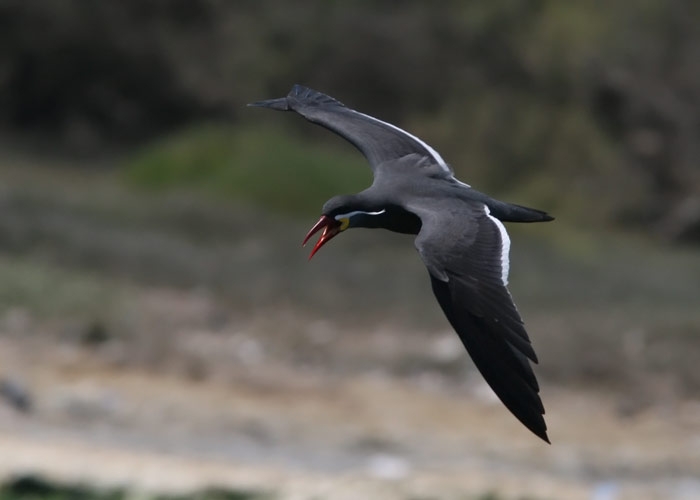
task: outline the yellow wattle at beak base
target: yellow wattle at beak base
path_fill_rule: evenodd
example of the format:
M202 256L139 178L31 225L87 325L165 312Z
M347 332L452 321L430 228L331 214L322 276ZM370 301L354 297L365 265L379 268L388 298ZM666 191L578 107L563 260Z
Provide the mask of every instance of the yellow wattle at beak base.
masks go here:
M339 230L342 231L346 230L348 228L350 223L350 219L348 218L342 218L338 220L340 223Z

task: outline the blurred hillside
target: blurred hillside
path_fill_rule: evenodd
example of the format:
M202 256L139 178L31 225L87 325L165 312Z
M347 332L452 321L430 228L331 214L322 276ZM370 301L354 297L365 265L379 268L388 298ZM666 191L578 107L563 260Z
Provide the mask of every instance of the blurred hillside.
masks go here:
M598 2L545 0L496 0L488 2L403 2L400 10L390 1L227 1L113 2L3 0L0 4L0 130L12 140L27 139L35 151L50 145L70 155L90 156L116 150L129 156L148 143L147 161L173 145L168 135L178 130L177 141L211 144L245 144L258 132L261 152L270 136L259 124L283 120L278 116L261 118L243 105L252 100L284 95L293 83L303 83L335 96L351 106L404 126L436 147L463 178L481 190L540 207L583 226L605 226L649 232L659 239L700 240L700 28L700 4L692 0L662 0ZM137 154L130 166L132 180L156 186L197 184L190 171L200 167L200 156L192 155L191 164L164 174ZM225 146L221 155L209 154L208 166L195 177L217 176L229 166L258 154L239 155L235 146ZM349 156L341 142L288 119L292 129ZM210 126L214 139L202 137L201 128L191 126L203 121L226 122L225 134ZM333 154L327 154L327 172L312 178L315 185L334 175ZM285 150L268 162L285 165ZM224 194L237 197L241 190L229 189ZM296 201L276 208L294 210ZM267 202L276 195L267 192L260 201Z

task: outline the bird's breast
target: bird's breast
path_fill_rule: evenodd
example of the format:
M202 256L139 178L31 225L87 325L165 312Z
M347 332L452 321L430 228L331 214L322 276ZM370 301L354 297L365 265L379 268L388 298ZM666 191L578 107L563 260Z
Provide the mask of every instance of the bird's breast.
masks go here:
M389 206L383 216L380 222L382 227L393 232L405 234L418 234L422 225L420 218L416 215L398 206Z

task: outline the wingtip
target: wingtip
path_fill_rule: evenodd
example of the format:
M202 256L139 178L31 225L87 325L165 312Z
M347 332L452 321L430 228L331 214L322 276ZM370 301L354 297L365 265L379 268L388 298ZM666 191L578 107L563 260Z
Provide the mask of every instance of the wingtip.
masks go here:
M286 111L290 109L287 97L258 101L252 103L248 103L246 107L263 107L277 110Z
M551 445L551 442L547 433L547 424L544 417L545 413L544 407L541 405L541 413L537 418L533 418L528 421L523 420L516 415L521 422L532 432L546 443ZM539 398L539 394L537 397Z
M551 442L545 430L540 434L538 434L538 438L539 437L548 444L551 445Z
M551 442L548 436L547 431L547 426L544 420L544 415L541 415L541 417L537 423L532 423L531 422L529 426L526 422L523 422L529 430L542 440L551 445Z
M253 102L246 105L249 107L264 107L283 111L298 110L299 107L312 106L344 106L340 101L323 93L299 84L294 84L286 97Z

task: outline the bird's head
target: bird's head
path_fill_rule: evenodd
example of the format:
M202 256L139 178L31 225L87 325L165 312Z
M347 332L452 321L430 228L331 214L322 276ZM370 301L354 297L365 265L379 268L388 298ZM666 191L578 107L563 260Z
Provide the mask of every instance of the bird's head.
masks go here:
M309 257L310 260L322 246L338 234L352 227L375 227L367 221L386 212L384 209L366 201L358 195L341 195L330 199L323 207L321 217L318 221L309 231L303 241L303 247L313 235L322 230L321 236L315 245Z

